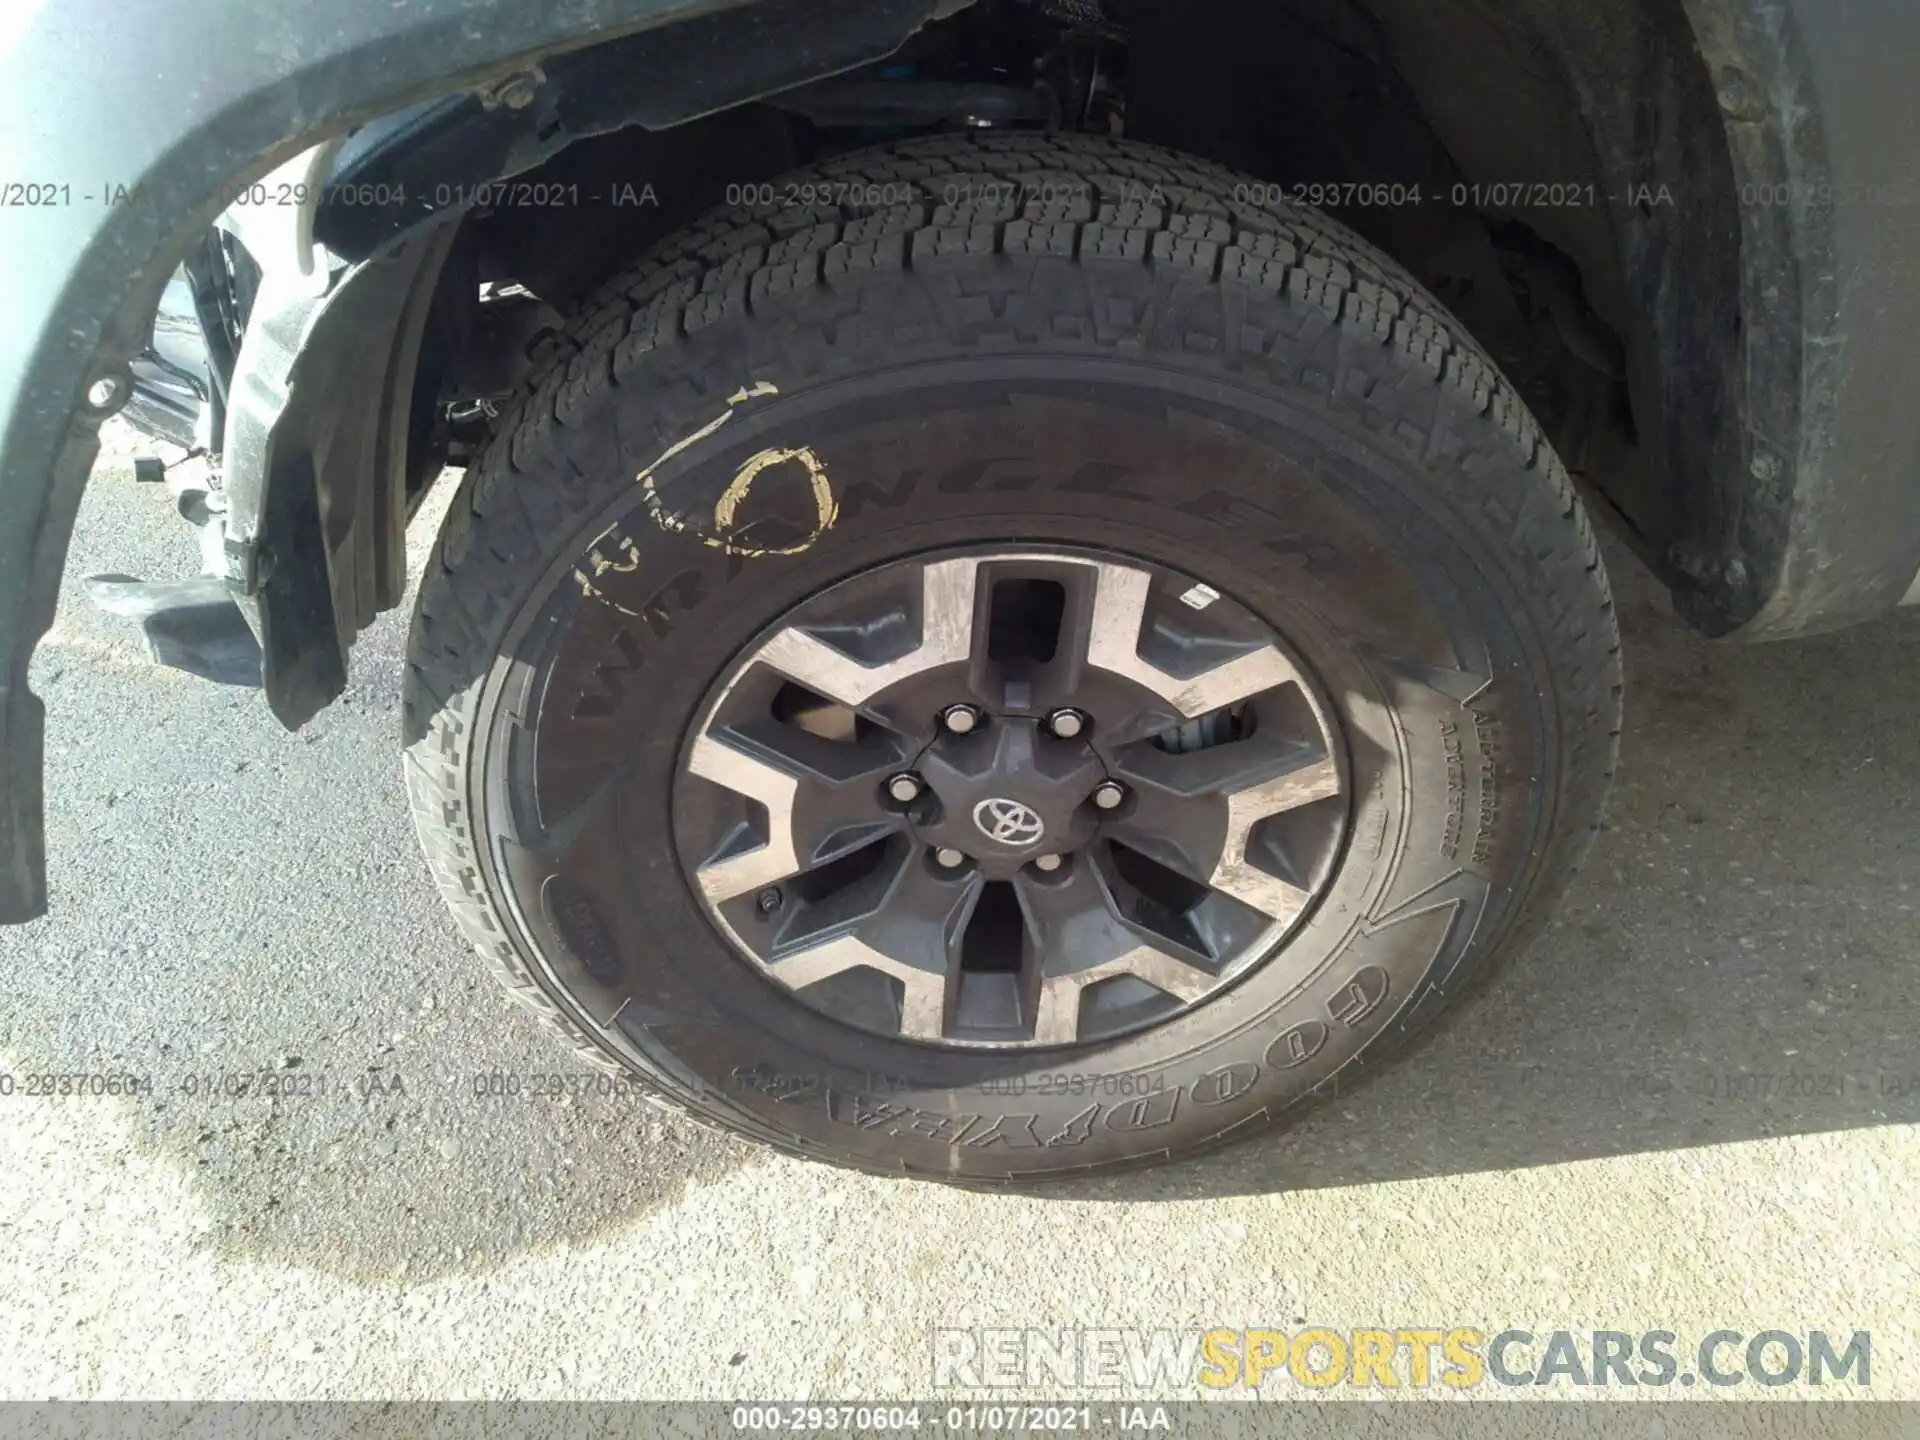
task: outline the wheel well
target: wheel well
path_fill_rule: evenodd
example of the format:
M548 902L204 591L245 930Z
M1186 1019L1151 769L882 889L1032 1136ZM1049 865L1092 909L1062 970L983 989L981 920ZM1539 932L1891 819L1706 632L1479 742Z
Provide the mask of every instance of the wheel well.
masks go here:
M989 91L1054 85L1050 114L1011 122L1096 125L1235 166L1264 181L1297 189L1399 261L1454 311L1512 378L1577 478L1615 512L1644 555L1677 589L1699 589L1741 516L1741 282L1737 188L1712 75L1679 0L1030 0L985 0L918 33L899 54L846 78L661 130L632 127L577 142L517 178L557 203L500 205L465 220L421 369L444 426L415 479L485 443L488 411L473 402L511 388L550 353L552 331L637 251L745 185L837 150L927 126L929 115L861 112L849 86L890 84L933 107L932 85L974 89L958 106L986 107ZM981 123L954 110L932 123Z
M1737 194L1711 78L1679 0L1219 0L1168 12L1140 45L1131 77L1144 104L1129 109L1130 134L1199 152L1291 185L1326 187L1330 212L1398 260L1455 312L1513 379L1574 475L1611 505L1657 568L1712 542L1733 498L1710 494L1711 477L1738 473L1735 379L1740 337Z

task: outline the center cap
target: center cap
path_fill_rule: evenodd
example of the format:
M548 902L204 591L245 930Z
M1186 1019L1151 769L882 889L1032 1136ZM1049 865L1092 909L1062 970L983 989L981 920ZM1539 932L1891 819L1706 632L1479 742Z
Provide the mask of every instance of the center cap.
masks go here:
M972 809L974 823L989 841L1013 848L1026 848L1039 843L1045 836L1045 825L1040 815L1024 803L1010 798L992 797L979 801Z
M932 849L951 848L969 857L989 880L1018 875L1038 854L1072 852L1090 844L1098 828L1098 813L1087 800L1105 776L1104 767L1086 742L1056 738L1042 732L1037 717L990 715L975 733L937 737L914 762L930 793L912 820L916 840Z

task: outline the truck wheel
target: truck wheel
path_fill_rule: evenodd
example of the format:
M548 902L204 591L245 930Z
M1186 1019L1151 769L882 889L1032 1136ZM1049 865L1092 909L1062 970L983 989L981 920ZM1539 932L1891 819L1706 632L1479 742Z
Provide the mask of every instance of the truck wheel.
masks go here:
M408 781L426 852L456 917L509 988L581 1049L695 1115L799 1155L879 1171L1006 1185L1177 1158L1265 1130L1298 1102L1399 1046L1483 972L1564 880L1595 826L1615 758L1620 681L1615 620L1589 523L1537 425L1474 342L1398 267L1325 218L1204 161L1108 139L985 135L898 144L837 159L674 237L605 289L465 480L420 590L407 695Z

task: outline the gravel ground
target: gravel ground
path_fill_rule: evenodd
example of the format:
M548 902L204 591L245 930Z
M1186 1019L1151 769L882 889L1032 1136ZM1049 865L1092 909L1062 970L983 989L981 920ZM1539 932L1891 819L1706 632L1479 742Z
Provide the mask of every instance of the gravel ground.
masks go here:
M299 736L280 732L255 692L220 689L146 664L132 625L90 612L75 587L86 573L189 574L193 539L157 488L132 485L125 437L103 462L80 519L61 616L36 665L48 718L52 917L0 935L0 1065L17 1086L0 1104L0 1393L15 1398L899 1397L930 1394L934 1327L1476 1326L1483 1329L1872 1330L1872 1397L1920 1397L1913 1300L1920 1171L1915 905L1920 904L1920 625L1913 616L1785 647L1711 647L1681 630L1652 585L1615 554L1630 673L1628 747L1610 823L1554 926L1455 1027L1363 1091L1338 1098L1285 1137L1131 1180L1013 1200L867 1178L772 1158L617 1099L475 1099L474 1076L580 1071L499 996L457 937L418 858L400 786L397 723L406 613L387 615L355 650L350 692ZM152 1077L153 1093L132 1098L27 1098L33 1074L106 1070ZM261 1070L311 1078L307 1095L210 1099L195 1078ZM419 558L436 506L414 528Z

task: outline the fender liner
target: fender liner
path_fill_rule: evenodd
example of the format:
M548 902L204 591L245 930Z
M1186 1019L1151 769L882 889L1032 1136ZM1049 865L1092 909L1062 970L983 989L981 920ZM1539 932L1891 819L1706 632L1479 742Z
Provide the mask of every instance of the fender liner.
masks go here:
M236 365L226 433L228 582L261 643L263 684L273 714L291 730L302 725L345 688L348 648L377 613L399 604L404 587L407 480L416 363L438 279L458 226L445 222L397 244L380 257L333 273L325 291L277 285L268 271Z
M534 169L579 139L634 126L665 128L882 57L928 17L928 0L873 0L827 12L814 0L762 0L749 10L728 10L566 55L520 75L519 105L502 104L493 93L452 95L383 119L306 157L314 178L298 192L326 198L296 213L312 227L258 260L266 273L238 363L224 449L230 580L262 647L266 699L282 724L297 729L344 690L350 645L377 613L399 604L405 581L405 521L417 363L434 293L460 221L482 186ZM307 282L310 237L347 265L318 296ZM748 42L778 35L780 44Z

